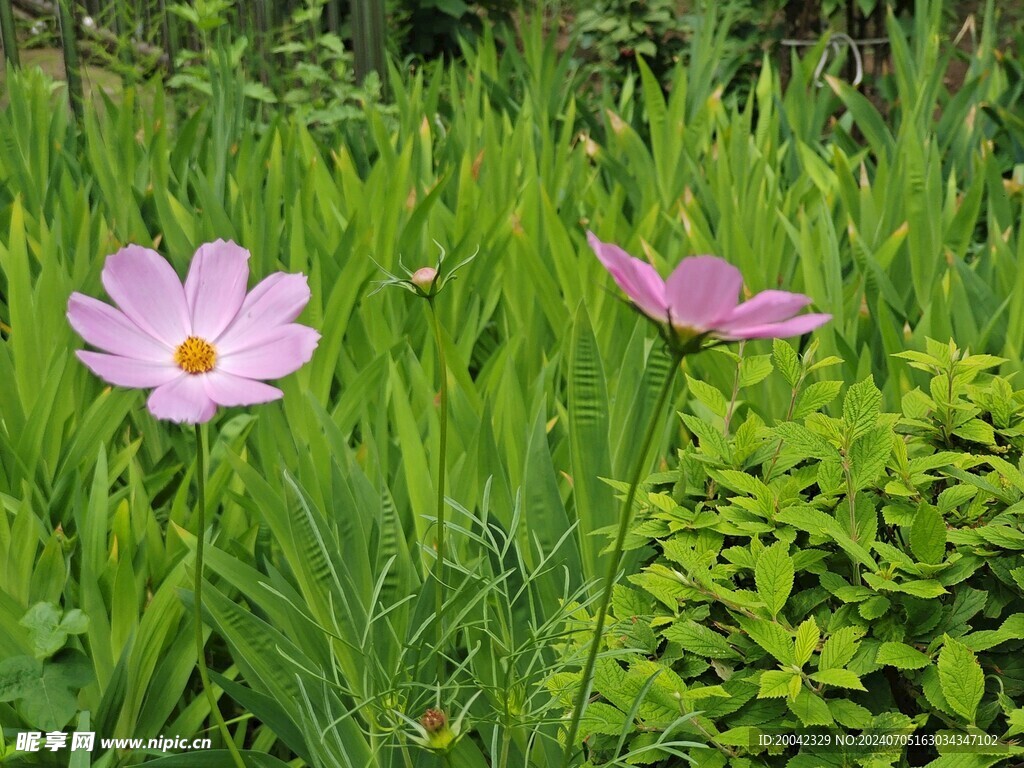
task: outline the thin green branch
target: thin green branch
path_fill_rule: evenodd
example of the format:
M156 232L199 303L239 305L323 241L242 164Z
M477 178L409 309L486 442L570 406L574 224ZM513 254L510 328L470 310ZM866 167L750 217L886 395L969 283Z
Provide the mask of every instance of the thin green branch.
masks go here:
M197 541L194 583L194 616L197 663L203 689L210 706L211 714L223 736L236 768L246 768L245 763L235 743L231 733L219 709L217 699L212 690L205 658L205 644L203 635L202 598L205 545L205 513L206 509L205 486L205 439L201 424L196 424L195 428L197 459L196 473L197 485Z
M444 564L445 560L445 495L448 413L447 369L440 320L434 302L434 297L430 295L427 299L434 329L438 360L440 388L440 426L437 489L437 547L434 574L436 585L436 616L438 640L438 681L443 680L445 671L445 659L441 649L444 637L443 617L445 602Z
M614 586L621 562L625 539L631 524L633 506L641 479L647 464L647 458L654 436L658 429L664 407L672 390L672 386L683 356L680 352L675 352L654 408L644 437L639 450L632 478L624 503L613 551L609 560L609 567L601 600L598 610L595 629L589 653L585 664L566 739L562 762L563 768L569 768L574 752L574 744L583 710L589 697L594 670Z

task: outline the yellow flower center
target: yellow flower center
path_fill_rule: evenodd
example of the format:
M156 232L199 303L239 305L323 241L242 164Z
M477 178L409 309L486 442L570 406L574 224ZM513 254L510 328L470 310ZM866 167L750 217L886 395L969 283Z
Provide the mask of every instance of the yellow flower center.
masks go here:
M175 349L174 356L174 361L181 369L190 374L199 374L211 371L214 367L216 359L216 351L212 344L199 337L190 336Z

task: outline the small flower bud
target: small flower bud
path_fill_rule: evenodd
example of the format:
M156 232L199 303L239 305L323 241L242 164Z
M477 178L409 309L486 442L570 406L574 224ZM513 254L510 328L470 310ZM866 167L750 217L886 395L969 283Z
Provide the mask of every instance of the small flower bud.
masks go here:
M442 710L434 708L426 709L419 722L425 734L423 745L432 750L446 752L454 743L458 736L458 727L454 730L448 726L448 718Z
M420 719L420 723L428 733L437 733L447 725L447 718L443 711L435 708L429 708L424 713Z
M411 278L411 282L426 294L430 294L437 276L437 272L435 268L431 267L423 267L414 272Z

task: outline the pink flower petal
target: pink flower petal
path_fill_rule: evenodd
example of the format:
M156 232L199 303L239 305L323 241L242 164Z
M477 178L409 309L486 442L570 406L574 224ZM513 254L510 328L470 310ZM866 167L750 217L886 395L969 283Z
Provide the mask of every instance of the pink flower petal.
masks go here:
M209 421L215 414L217 406L207 393L202 375L183 374L176 379L155 389L148 398L147 404L150 411L155 417L180 423L201 423Z
M145 332L171 347L175 347L189 335L190 321L182 285L172 266L155 251L130 244L107 258L102 274L102 282L108 293L125 315Z
M163 363L143 360L96 352L81 351L75 352L80 360L95 374L110 383L120 386L138 388L146 388L164 385L182 375L182 371L170 361Z
M218 240L199 247L192 261L184 287L185 296L190 312L192 334L207 340L216 339L234 319L244 301L249 274L248 263L250 256L248 251L234 243Z
M310 292L306 275L277 272L269 276L256 285L244 300L234 320L221 337L215 340L218 346L236 350L245 346L247 337L251 339L266 330L290 323L297 318L310 299Z
M666 297L671 321L673 325L701 330L713 330L717 323L736 308L743 277L738 269L724 260L713 256L695 256L683 259L666 281Z
M275 328L260 330L258 344L249 344L247 339L240 339L241 349L233 349L222 342L218 348L217 370L252 379L275 379L290 374L310 360L321 335L311 328L297 324L289 324Z
M813 301L810 297L801 294L775 290L766 290L757 294L749 300L739 305L725 318L716 323L716 330L727 331L732 328L778 322L792 317Z
M214 371L202 377L208 396L220 406L245 406L269 402L283 397L283 392L279 389L261 382L219 371Z
M76 292L69 297L67 316L72 328L89 344L116 355L154 362L171 362L173 354L171 348L144 332L119 310L93 298Z
M771 338L787 338L804 334L822 325L830 320L832 316L828 314L812 314L798 316L781 322L737 327L719 334L722 338L735 340L744 339Z
M633 257L616 245L602 242L593 233L588 232L588 242L599 259L628 298L643 312L653 319L666 322L665 284L653 266L646 262Z

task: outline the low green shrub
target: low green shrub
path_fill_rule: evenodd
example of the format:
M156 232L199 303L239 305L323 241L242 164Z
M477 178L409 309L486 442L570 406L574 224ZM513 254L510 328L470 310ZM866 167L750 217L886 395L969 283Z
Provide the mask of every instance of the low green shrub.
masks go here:
M930 373L929 385L906 393L900 414L882 412L882 395L870 377L848 387L835 416L822 411L839 396L842 382L811 379L810 373L833 364L776 341L772 355L739 357L733 397L691 378L692 413L679 414L695 442L679 452L679 469L650 477L647 504L632 533L631 548L648 555L641 570L616 589L613 622L583 727L592 765L605 764L627 746L634 753L672 728L674 737L704 742L709 748L690 752L698 766L786 766L792 768L834 766L990 766L1024 750L1006 743L1024 730L1024 658L1024 533L1020 532L1024 505L1024 395L1006 378L984 373L1004 361L928 340L927 352L902 353L911 366ZM783 377L793 392L787 420L770 426L740 397L770 375ZM576 673L561 673L550 684L570 704ZM652 748L628 763L656 763L668 754ZM799 735L804 744L782 746Z

